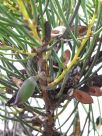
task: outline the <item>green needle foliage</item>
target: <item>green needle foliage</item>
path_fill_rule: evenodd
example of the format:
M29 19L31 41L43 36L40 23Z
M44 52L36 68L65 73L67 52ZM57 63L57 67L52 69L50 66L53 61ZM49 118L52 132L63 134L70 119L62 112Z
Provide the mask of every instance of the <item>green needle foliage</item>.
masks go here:
M101 87L102 85L102 76L99 72L102 68L102 0L29 0L0 0L0 102L2 106L0 106L0 117L4 122L5 124L11 120L14 128L15 128L11 135L16 135L19 130L15 130L18 122L21 126L22 130L21 131L30 136L34 135L45 136L67 136L71 135L76 136L92 135L97 136L101 135L99 128L102 124L101 118L102 110L100 105L102 93ZM96 119L95 117L94 106L97 102L98 113ZM4 125L4 136L7 134L6 129L7 125ZM83 112L81 116L81 109L83 109ZM84 122L82 119L83 114L84 115Z

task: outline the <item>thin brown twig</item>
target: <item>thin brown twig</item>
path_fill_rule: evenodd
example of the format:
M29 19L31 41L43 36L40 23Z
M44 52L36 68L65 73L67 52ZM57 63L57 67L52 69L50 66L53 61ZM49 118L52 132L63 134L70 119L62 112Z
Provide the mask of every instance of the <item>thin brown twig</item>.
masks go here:
M48 77L48 69L46 69L47 63L43 58L42 54L39 54L38 66L39 72L44 72L44 73L43 77L45 77L45 78L44 81L42 77L42 79L39 80L40 85L42 92L43 99L45 103L46 117L44 119L43 123L44 131L42 136L49 136L47 135L52 136L53 132L54 122L54 111L52 106L51 101L49 97L48 93L45 86L47 86L47 78L46 77Z

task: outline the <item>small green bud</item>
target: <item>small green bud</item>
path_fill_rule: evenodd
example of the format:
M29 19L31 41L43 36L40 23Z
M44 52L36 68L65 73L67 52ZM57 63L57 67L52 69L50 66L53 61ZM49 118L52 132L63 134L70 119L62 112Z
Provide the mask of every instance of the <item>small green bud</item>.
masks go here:
M32 96L35 90L35 88L37 85L35 78L33 76L25 80L17 94L16 97L14 104L15 105L22 104L28 100L28 98Z

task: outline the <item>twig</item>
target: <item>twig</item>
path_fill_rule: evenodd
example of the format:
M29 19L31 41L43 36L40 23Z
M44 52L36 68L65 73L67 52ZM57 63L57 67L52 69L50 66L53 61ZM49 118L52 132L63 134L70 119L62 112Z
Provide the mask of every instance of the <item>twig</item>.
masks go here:
M43 58L42 54L38 54L39 59L38 62L38 71L40 72L44 72L44 74L42 78L42 79L39 80L40 85L42 92L43 99L45 103L46 116L45 117L43 124L44 129L43 136L52 136L53 132L54 122L54 110L52 106L51 101L49 97L48 93L46 89L47 83L47 78L45 77L48 77L48 69L46 68L47 64L47 63Z
M53 85L54 86L57 85L64 77L66 74L72 67L73 66L78 63L80 53L86 44L86 43L90 37L91 33L91 29L93 26L96 16L96 14L94 14L88 27L88 28L86 36L88 38L83 39L80 46L79 47L73 59L70 64L67 65L67 68L64 69L61 75L48 85L50 89Z

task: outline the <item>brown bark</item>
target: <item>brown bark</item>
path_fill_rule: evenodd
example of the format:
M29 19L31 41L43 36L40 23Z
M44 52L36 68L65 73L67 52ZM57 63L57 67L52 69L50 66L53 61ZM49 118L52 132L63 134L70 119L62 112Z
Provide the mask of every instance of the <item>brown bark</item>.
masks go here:
M44 119L43 124L42 124L44 128L44 132L43 132L42 136L52 136L53 132L54 122L54 112L53 107L51 103L51 101L49 97L48 93L46 89L47 83L48 85L47 80L48 75L49 77L49 72L47 66L46 60L43 59L42 55L39 55L40 58L39 58L38 62L38 66L39 72L43 72L43 74L42 79L41 77L39 81L42 92L42 96L45 103L46 117Z

